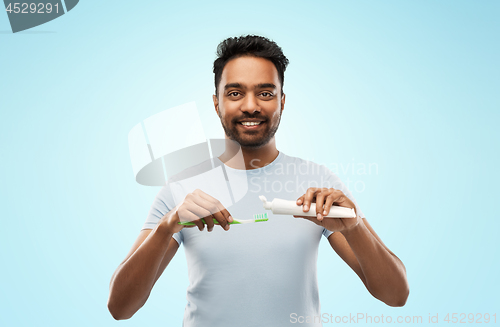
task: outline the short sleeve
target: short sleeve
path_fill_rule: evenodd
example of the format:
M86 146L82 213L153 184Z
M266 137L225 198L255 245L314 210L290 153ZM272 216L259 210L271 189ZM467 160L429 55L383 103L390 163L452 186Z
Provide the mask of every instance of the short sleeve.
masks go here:
M170 191L170 187L167 185L162 188L156 196L151 207L145 222L141 230L148 229L154 229L163 216L170 211L171 211L174 206L172 196ZM173 234L173 238L174 238L180 246L183 240L182 231Z
M333 235L333 231L328 230L325 228L323 228L323 233L322 231L323 236L325 236L328 240L328 238L332 233Z

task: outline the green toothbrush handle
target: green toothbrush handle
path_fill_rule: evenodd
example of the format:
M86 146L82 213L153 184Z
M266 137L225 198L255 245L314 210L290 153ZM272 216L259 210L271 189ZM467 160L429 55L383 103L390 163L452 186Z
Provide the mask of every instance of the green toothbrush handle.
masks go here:
M188 226L195 226L196 224L192 222L186 221L188 222L180 222L177 224ZM233 221L228 224L238 224L240 223L234 220ZM219 224L219 222L215 219L213 218L214 225L215 224ZM204 224L206 223L204 219L203 218L201 219Z

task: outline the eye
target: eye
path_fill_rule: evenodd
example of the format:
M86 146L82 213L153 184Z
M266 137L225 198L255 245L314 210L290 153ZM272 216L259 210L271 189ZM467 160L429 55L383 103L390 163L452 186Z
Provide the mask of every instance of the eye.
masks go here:
M272 97L273 95L273 93L269 92L262 92L260 95L264 97Z
M240 93L236 91L231 91L233 92L228 93L228 96L233 97L235 97L239 95Z

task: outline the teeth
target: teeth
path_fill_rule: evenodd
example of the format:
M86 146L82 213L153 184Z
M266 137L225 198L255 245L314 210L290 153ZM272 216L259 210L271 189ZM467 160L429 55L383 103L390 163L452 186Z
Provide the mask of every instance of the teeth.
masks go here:
M259 122L241 122L242 125L247 126L251 126L258 125L261 123Z

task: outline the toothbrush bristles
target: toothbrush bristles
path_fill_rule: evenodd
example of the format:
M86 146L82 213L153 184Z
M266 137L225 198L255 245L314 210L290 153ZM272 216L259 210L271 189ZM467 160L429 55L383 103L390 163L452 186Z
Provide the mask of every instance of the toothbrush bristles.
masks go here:
M266 213L262 213L264 214L255 214L254 217L255 222L259 222L268 221L268 214Z

